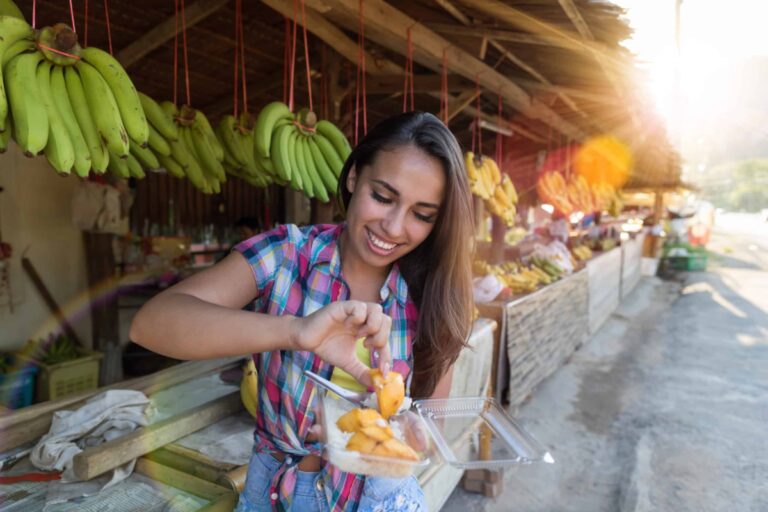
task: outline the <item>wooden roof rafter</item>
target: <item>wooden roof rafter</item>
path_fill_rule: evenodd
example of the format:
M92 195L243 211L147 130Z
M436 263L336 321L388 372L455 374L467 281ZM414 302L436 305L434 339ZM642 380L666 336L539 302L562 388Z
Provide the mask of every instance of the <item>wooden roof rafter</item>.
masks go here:
M586 135L579 127L564 120L548 107L532 98L514 82L464 50L457 47L406 14L381 0L367 0L365 7L366 38L402 55L406 54L407 29L411 29L414 51L413 60L428 68L436 71L440 69L443 51L447 53L449 70L471 80L477 79L483 88L500 93L505 103L527 116L539 119L575 139L583 139ZM307 5L324 11L328 17L340 13L339 20L348 30L356 31L359 12L359 3L353 0L308 0Z
M488 40L493 47L514 64L524 70L543 84L552 87L552 83L536 69L517 56L511 51L492 37L487 34L482 36L484 41ZM436 3L439 5L464 26L468 27L472 25L472 21L459 9L449 0L436 0ZM570 109L577 113L583 118L589 117L579 107L571 97L561 91L557 91L556 94Z

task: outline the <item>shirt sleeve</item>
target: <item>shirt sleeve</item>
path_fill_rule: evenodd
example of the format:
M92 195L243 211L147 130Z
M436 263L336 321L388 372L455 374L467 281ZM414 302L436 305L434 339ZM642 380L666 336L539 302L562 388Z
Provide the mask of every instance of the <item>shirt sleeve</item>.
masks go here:
M260 297L269 292L277 276L278 271L289 268L296 261L297 245L297 240L301 233L295 225L282 225L272 230L259 234L236 245L234 250L242 254L249 264L252 270Z

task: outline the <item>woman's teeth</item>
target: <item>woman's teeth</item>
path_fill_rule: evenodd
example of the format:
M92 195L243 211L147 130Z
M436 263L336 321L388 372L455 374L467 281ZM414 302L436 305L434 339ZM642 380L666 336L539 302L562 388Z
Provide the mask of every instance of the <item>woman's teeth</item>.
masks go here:
M368 233L371 241L375 246L379 248L387 251L391 250L395 248L397 244L387 243L376 237L373 233L369 231Z

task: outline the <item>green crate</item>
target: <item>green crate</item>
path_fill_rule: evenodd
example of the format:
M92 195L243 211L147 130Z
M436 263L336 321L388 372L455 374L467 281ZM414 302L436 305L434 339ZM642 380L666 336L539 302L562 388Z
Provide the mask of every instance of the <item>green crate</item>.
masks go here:
M691 271L706 271L708 258L706 253L697 252L687 255L689 256L676 256L667 258L671 268L676 270Z
M39 369L36 388L35 401L39 402L56 399L81 392L98 388L99 382L100 364L103 354L99 352L78 348L77 350L81 357L72 360L50 365L30 359Z

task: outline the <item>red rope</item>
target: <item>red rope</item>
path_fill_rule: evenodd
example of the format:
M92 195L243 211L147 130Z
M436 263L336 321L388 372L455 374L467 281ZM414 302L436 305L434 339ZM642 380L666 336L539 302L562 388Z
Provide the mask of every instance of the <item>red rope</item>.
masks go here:
M87 47L88 45L88 7L89 3L88 0L84 0L84 46Z
M111 32L111 26L110 22L109 13L108 0L104 0L104 7L106 24L108 40L108 46L110 55L113 55L113 50Z
M473 153L475 152L475 148L477 148L477 154L482 154L482 135L479 124L481 112L480 96L479 73L476 77L476 111L475 122L473 125L473 144L472 142ZM475 146L475 135L477 139L477 146Z
M444 48L442 57L441 82L441 109L443 121L447 127L449 122L448 101L448 85L447 62L447 52Z
M242 101L243 111L248 114L248 105L247 82L246 73L245 54L244 31L242 11L242 0L238 0L240 12L239 15L240 58L241 64L240 74L242 83L242 95L243 93Z
M310 60L308 44L307 28L307 24L305 10L305 1L301 0L301 6L303 26L303 34L305 54L306 67L309 102L309 110L313 111L312 85L311 81Z
M328 81L326 51L326 46L323 42L321 45L321 72L320 93L321 117L324 119L328 119Z
M362 93L362 99L363 135L367 134L367 110L366 93L365 64L364 41L364 0L359 0L359 21L358 44L358 63L356 93L355 126L355 144L358 144L359 122L360 107L361 99L360 97Z
M497 165L500 167L502 166L503 153L502 142L502 134L497 130L496 139L496 148L495 152ZM498 95L497 116L497 123L500 128L502 125L502 100L500 92Z
M189 75L188 57L187 48L186 26L185 9L185 0L180 0L181 9L182 25L182 43L184 59L186 89L187 105L191 105L191 97Z
M32 13L32 28L35 29L36 27L36 0L33 0Z
M179 0L174 0L175 16L174 44L173 67L173 101L174 105L178 106L177 96L178 86L178 16L179 18L178 12Z
M240 14L240 4L241 0L236 0L235 25L235 44L234 61L233 94L233 115L237 120L238 116L239 80L239 68L240 64L239 59L240 29L240 22L239 18Z
M62 51L50 47L42 44L41 43L37 43L37 47L43 49L50 51L57 54L61 55L78 60L82 58L79 56Z
M283 102L287 104L289 100L288 96L289 78L289 62L291 53L290 30L290 22L289 18L284 16L285 27L284 31L285 35L284 40L284 63L283 76L284 80L283 89Z
M77 33L75 22L75 18L73 5L73 1L69 0L69 4L71 20L72 31L76 33Z
M297 30L297 17L298 5L297 0L294 0L293 21L293 28L291 50L290 75L289 84L290 91L289 92L289 101L288 105L291 112L294 110L294 88L295 66L295 62Z

